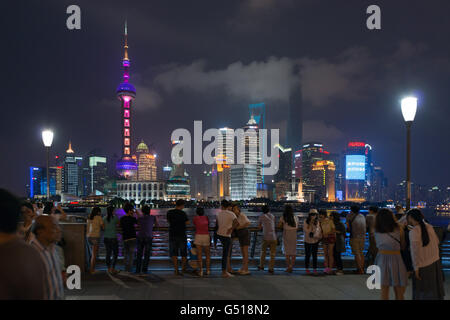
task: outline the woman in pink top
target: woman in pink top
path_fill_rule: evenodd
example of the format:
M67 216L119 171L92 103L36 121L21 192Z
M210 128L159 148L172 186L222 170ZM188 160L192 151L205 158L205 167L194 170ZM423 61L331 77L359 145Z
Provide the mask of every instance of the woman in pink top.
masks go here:
M195 229L195 235L194 244L196 245L198 258L199 262L199 275L203 277L203 263L202 252L205 251L206 261L206 270L207 268L206 274L209 275L210 273L210 242L209 225L209 221L208 217L204 215L204 210L202 207L198 207L196 211L197 216L194 217L193 222Z

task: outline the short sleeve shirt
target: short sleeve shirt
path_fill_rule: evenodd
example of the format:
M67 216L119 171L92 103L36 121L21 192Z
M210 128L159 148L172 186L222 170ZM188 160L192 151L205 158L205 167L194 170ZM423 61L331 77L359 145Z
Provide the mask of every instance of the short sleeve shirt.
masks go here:
M365 218L362 214L355 215L353 215L349 218L351 225L351 230L352 230L351 234L351 238L355 238L364 239L366 234L366 222Z
M233 221L237 219L235 214L233 212L226 210L222 210L218 213L217 218L217 222L218 226L217 235L225 237L231 237L231 234L228 233L229 229L233 227Z
M108 238L108 239L117 237L117 224L119 221L118 217L114 215L113 216L108 223L107 217L104 217L103 219L105 227L104 234L104 238Z
M172 209L167 212L167 220L169 224L169 237L182 238L186 237L186 221L188 221L189 220L186 214L183 210L176 209Z
M127 216L123 216L120 220L120 225L122 229L123 240L135 239L136 237L136 232L135 225L137 224L137 220L135 217L126 215Z
M275 223L275 216L270 213L265 213L267 214L263 214L259 217L258 224L262 226L263 230L263 240L269 241L274 240L276 240Z

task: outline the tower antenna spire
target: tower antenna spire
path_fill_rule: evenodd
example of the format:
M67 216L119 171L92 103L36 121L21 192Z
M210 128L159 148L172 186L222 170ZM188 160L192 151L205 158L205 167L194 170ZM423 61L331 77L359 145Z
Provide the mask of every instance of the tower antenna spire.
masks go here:
M124 61L129 61L128 54L128 46L127 41L128 33L127 20L125 20L124 35L124 42L125 40L124 49Z

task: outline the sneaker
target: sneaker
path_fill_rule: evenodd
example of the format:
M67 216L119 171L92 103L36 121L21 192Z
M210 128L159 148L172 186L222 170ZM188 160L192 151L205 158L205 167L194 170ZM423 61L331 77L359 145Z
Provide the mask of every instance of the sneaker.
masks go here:
M273 275L274 274L274 270L272 269L270 269L268 270L269 274Z
M259 266L257 267L258 271L263 271L264 269L264 267Z
M308 270L310 269L306 269L306 274L309 275L312 273Z
M336 275L344 275L344 272L342 270L338 270L336 273Z
M319 274L316 269L315 271L314 269L313 274L314 276L318 276Z

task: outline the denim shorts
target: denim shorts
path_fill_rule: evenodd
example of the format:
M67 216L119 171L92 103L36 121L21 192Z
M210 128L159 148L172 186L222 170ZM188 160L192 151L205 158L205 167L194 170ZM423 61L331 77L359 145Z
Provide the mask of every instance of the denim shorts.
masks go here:
M169 238L169 253L171 257L177 256L186 257L187 257L187 240L184 236L184 238L180 238L172 237L173 238Z
M99 244L100 238L98 237L88 237L87 239L89 244L92 246L97 245Z

